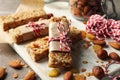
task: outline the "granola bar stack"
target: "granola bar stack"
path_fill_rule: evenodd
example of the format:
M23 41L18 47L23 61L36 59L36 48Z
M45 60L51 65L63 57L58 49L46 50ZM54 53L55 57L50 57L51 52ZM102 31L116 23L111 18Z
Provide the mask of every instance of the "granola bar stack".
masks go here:
M50 19L49 28L49 59L48 63L49 67L58 68L64 68L71 67L72 62L70 45L71 41L69 37L70 32L69 23L66 17L53 17Z

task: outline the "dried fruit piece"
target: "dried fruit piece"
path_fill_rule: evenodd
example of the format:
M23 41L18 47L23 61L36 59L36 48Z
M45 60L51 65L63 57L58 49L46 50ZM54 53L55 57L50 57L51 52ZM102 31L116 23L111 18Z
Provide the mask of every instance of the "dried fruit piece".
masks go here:
M84 39L86 38L86 31L82 30L81 31L81 38Z
M93 66L92 73L95 77L100 79L105 76L104 70L99 66L95 66L94 68Z
M88 39L92 40L96 38L93 34L87 33L86 36Z
M76 74L74 77L74 80L86 80L86 79L85 75Z
M51 77L56 77L60 74L59 73L58 69L53 69L49 71L48 76Z
M64 75L64 80L73 80L73 75L72 71L67 71Z
M92 40L93 43L99 45L103 46L107 43L103 40L93 39L95 40Z
M106 50L102 49L101 49L97 51L97 56L98 58L103 60L108 58L108 54Z
M93 50L96 52L101 49L103 48L99 45L93 45Z
M25 76L24 76L23 80L34 80L35 78L35 72L30 70L29 70Z
M13 78L18 78L18 73L14 73L13 76Z
M117 61L120 61L120 57L117 53L113 52L112 51L109 55L110 58Z
M8 65L14 68L21 68L22 66L21 61L19 60L12 60L8 62Z
M117 42L108 42L109 45L114 48L120 50L120 44Z
M4 66L0 68L0 77L1 79L4 75L6 70L6 67Z

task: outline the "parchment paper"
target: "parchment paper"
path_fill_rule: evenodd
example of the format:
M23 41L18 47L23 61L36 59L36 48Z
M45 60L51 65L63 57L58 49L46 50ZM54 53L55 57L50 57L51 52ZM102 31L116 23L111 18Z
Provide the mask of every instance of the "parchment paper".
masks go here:
M43 10L44 5L44 1L42 0L21 0L20 4L16 11L16 13L21 12L23 12L36 9L40 9L41 10L42 9Z

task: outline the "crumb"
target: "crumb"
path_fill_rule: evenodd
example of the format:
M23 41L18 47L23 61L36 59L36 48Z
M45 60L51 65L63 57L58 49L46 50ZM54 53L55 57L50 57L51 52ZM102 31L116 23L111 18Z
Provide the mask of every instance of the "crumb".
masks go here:
M26 68L30 67L26 64L23 66Z
M86 72L86 76L89 77L94 75L90 72Z
M21 62L21 65L24 66L26 64L23 62Z
M101 64L105 63L103 62L105 61L101 61Z
M14 73L13 76L13 78L18 78L18 73Z
M76 74L74 77L74 80L86 80L86 79L85 75L81 74L80 76L80 74Z
M89 47L89 45L87 43L82 46L86 49L90 48Z
M101 61L97 60L96 59L96 63L99 63Z
M89 62L87 61L82 61L83 64L87 64Z
M83 24L87 24L87 22L85 21L83 21Z
M81 72L85 72L87 70L85 68L81 68Z
M69 71L72 71L74 73L79 73L79 72L78 68L73 68Z

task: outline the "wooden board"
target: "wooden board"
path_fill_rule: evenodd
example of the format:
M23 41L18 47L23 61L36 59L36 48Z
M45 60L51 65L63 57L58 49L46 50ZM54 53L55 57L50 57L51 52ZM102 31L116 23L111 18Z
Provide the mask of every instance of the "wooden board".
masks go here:
M60 75L60 76L53 78L48 77L48 73L51 68L48 67L48 60L47 58L40 61L41 62L36 62L32 61L32 60L28 54L25 47L27 43L19 45L18 45L14 43L12 44L10 44L13 48L25 61L40 77L43 80L63 80L63 74ZM81 43L77 44L76 43L77 49L76 47L73 55L72 53L73 61L73 65L79 69L84 68L86 68L88 72L91 71L92 67L96 65L100 65L103 63L96 63L96 60L100 60L96 57L96 55L93 50L92 47L88 48L89 49L84 49L81 45ZM81 21L74 19L71 15L69 11L69 6L67 2L57 2L53 3L44 5L46 6L44 7L47 13L51 12L54 13L55 16L68 16L66 17L72 20L72 25L76 26L77 28L81 30L85 30L85 26ZM113 73L120 74L119 71L120 73L120 65L116 64L109 67L111 76ZM104 48L109 52L114 51L118 53L120 52L110 47L108 48ZM87 80L98 80L95 77L91 76L92 77L87 77ZM83 60L88 61L88 64L82 64L82 61L85 61ZM104 80L110 80L105 77L106 78L101 79ZM104 63L106 63L105 61Z

